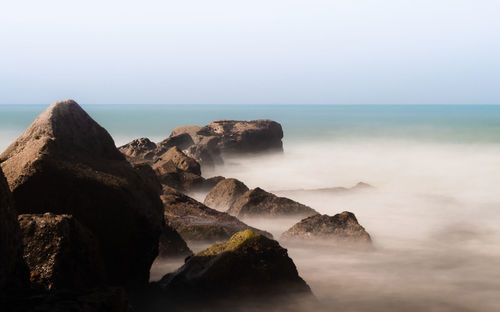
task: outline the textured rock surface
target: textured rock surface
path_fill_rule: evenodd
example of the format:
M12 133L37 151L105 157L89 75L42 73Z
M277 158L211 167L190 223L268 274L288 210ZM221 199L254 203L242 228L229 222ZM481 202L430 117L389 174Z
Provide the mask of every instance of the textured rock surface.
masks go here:
M371 243L371 239L369 234L365 230L358 222L354 214L346 211L333 216L323 215L317 215L306 218L302 220L283 233L281 237L283 239L297 239L301 240L316 239L327 239L338 242L353 243Z
M239 197L249 190L247 186L239 180L231 178L229 178L219 182L205 197L204 204L212 208L219 210L228 210L235 201Z
M119 151L125 155L128 161L132 163L149 162L151 163L154 159L157 153L157 145L149 140L148 138L140 138L132 141L124 145L119 147Z
M281 247L276 241L255 233L250 230L246 230L234 234L228 241L216 244L200 252L188 259L184 265L175 272L167 275L159 282L160 287L167 292L190 298L209 298L213 300L224 298L269 298L273 296L281 296L303 294L311 295L311 291L308 285L300 277L292 260L288 257L287 250Z
M164 225L162 205L157 192L130 164L115 146L114 141L104 128L100 127L75 101L68 100L54 103L37 118L33 123L0 157L0 162L15 200L18 213L43 213L70 214L93 233L99 242L107 273L111 283L118 285L140 285L148 283L150 266L157 255L159 236Z
M33 287L46 290L59 289L78 289L91 288L102 284L107 280L103 262L100 254L97 241L94 236L70 215L56 215L49 213L35 215L29 214L19 215L19 222L23 237L24 257L30 271L30 280Z
M193 254L193 253L188 246L184 240L176 230L170 226L166 225L160 237L159 246L159 258L184 258Z
M165 219L168 220L168 224L177 230L184 239L190 241L215 241L228 239L232 234L246 229L250 229L272 238L272 234L258 230L247 225L236 218L226 213L217 211L206 206L199 202L168 187L164 187L164 192L161 198L164 205Z
M180 171L185 171L197 175L201 175L201 171L200 166L198 162L192 158L186 155L176 147L173 147L158 157L154 163L153 168L158 174L160 176L165 173Z
M229 214L239 217L266 216L303 216L301 217L311 216L317 214L316 210L287 198L277 196L271 193L265 191L259 188L255 188L246 192L235 200L228 211Z
M13 201L12 196L2 171L0 167L0 293L7 288L12 289L25 287L28 283L28 273L23 259L22 238Z

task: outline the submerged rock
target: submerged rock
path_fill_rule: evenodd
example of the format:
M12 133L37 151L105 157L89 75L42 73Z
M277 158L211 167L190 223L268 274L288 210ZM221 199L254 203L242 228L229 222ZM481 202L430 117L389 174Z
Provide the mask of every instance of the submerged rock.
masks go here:
M284 197L279 197L271 193L265 191L260 188L256 188L246 192L235 200L227 212L232 215L239 217L273 216L303 216L301 217L316 215L317 213L314 209Z
M28 285L28 272L25 264L23 258L22 237L17 219L17 213L15 209L11 193L2 171L0 167L0 293L7 289L11 289L22 288Z
M107 275L112 285L144 285L148 283L150 267L158 253L158 239L164 225L162 205L156 189L136 170L130 164L118 150L108 132L94 121L77 103L71 100L55 102L39 116L25 132L0 155L0 162L15 200L18 212L22 214L36 214L48 212L59 214L70 214L93 233L100 245L100 253L104 261Z
M24 257L30 271L30 280L33 287L46 290L61 289L78 289L91 288L103 284L106 279L105 268L99 251L97 239L70 215L56 215L49 213L35 215L27 214L19 215L19 223L23 235Z
M164 192L161 197L164 207L165 218L170 226L176 229L179 234L186 240L191 241L208 241L212 242L227 239L237 232L244 230L249 229L272 238L271 234L251 227L242 222L235 217L223 212L212 209L195 200L168 187L164 187Z
M227 242L217 243L189 258L184 265L175 272L168 274L158 282L159 287L168 294L182 298L189 299L216 301L231 299L253 299L258 300L269 299L276 296L283 297L301 295L312 296L311 290L304 280L299 276L296 268L286 249L282 248L277 242L262 235L254 233L250 229L234 234Z
M228 178L217 183L205 197L204 204L212 208L219 210L228 210L235 201L239 197L249 190L247 186L242 182L236 179Z
M288 230L282 234L281 238L291 240L293 239L298 240L325 239L331 240L335 242L354 243L371 243L371 237L358 222L354 214L350 212L345 211L341 213L333 216L323 215L316 215L303 219Z

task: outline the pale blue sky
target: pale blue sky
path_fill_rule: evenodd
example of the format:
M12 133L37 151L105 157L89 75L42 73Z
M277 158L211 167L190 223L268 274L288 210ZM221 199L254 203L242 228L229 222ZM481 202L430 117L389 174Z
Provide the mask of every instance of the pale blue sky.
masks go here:
M325 1L315 0L265 0L239 1L235 0L129 1L56 1L52 0L36 1L11 0L0 3L0 104L35 103L49 103L61 98L73 98L84 104L130 103L263 104L299 103L332 104L403 104L408 103L425 104L500 103L500 1L496 0L336 0Z

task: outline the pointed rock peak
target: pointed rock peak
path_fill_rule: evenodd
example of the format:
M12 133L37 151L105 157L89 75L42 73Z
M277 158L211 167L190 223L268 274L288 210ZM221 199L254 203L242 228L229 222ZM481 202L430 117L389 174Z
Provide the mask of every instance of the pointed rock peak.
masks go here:
M90 155L92 159L101 158L119 160L125 159L117 149L112 138L107 131L96 122L73 100L62 100L54 103L41 113L23 134L13 143L8 148L0 157L0 162L20 154L28 154L32 156L39 154L47 154L53 156L64 156L65 159L87 159Z

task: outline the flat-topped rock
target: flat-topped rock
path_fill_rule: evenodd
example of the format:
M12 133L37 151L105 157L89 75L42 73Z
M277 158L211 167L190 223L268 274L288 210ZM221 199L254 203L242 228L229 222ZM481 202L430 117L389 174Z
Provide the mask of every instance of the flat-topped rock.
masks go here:
M304 280L299 276L295 265L288 255L287 250L281 247L277 242L262 235L254 233L250 229L233 234L227 242L217 243L189 258L184 265L175 272L167 275L157 284L165 293L184 298L188 300L193 298L214 301L219 301L223 299L250 299L260 300L267 299L277 296L283 297L301 295L312 296L311 290Z
M165 186L163 194L161 197L164 207L165 218L170 226L176 229L183 238L188 241L208 241L212 242L227 239L235 233L243 230L250 229L265 236L272 237L270 233L256 229L247 225L229 214L212 209L193 199L171 188Z
M79 222L93 233L99 243L107 274L111 284L118 285L144 285L148 283L150 267L157 255L159 237L164 225L162 205L157 190L136 171L115 146L114 141L106 130L99 125L74 101L68 100L54 103L39 116L25 132L0 155L0 164L4 172L16 203L18 214L38 214L48 212L59 214L71 214Z
M235 201L242 195L250 189L242 182L236 179L229 178L221 181L216 184L205 197L204 204L214 209L224 211L228 210Z
M59 289L89 289L104 284L106 280L106 273L98 246L98 242L91 232L85 228L70 215L57 215L49 213L43 214L25 214L19 215L19 222L23 237L24 257L30 271L30 279L32 287L48 290Z
M314 209L284 197L279 197L260 188L256 188L246 192L235 200L227 212L233 216L242 217L276 216L291 216L304 217L318 214Z
M325 239L334 242L346 243L347 244L356 243L371 244L371 237L366 231L358 222L354 214L350 212L345 211L341 213L333 216L323 215L316 215L303 219L288 230L282 234L281 238L288 240L304 240Z
M17 219L17 215L11 193L2 171L0 167L0 293L7 289L14 290L18 288L22 288L28 285L28 272L23 257L22 237Z

